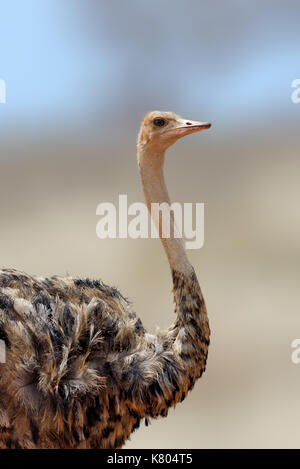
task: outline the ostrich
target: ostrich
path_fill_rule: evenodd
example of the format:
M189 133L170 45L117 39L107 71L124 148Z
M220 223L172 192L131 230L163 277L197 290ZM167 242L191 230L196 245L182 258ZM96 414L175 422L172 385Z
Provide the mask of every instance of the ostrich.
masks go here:
M204 301L195 272L186 255L181 238L163 238L160 230L161 239L172 273L176 319L168 329L155 335L147 333L128 302L117 289L108 286L99 280L57 277L40 278L12 269L0 270L0 338L6 344L6 362L0 365L0 448L120 448L142 421L148 426L149 419L167 415L169 409L183 400L205 370L210 336L209 324ZM149 209L152 203L170 203L163 175L164 155L167 148L183 136L209 128L211 124L185 120L173 113L152 111L143 118L137 142L138 163L144 195ZM174 229L174 216L170 218Z

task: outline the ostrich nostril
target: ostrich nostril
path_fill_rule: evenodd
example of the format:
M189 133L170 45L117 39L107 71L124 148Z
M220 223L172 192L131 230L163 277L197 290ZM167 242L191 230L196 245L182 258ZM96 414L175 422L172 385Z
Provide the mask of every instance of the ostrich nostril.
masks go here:
M190 122L186 122L186 125L192 125L192 123Z

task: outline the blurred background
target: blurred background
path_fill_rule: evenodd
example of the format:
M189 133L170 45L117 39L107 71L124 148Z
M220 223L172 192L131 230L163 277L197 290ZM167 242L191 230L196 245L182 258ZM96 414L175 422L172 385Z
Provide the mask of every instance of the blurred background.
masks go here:
M203 249L188 252L205 294L211 324L212 336L207 371L188 398L165 418L155 421L147 428L143 426L132 436L125 448L254 448L299 447L300 389L300 367L291 362L291 342L300 336L300 297L299 137L300 105L291 103L292 81L300 77L299 40L300 5L298 0L229 0L225 1L124 0L0 0L0 79L6 80L7 104L0 104L0 173L1 265L40 275L58 274L99 278L120 288L132 301L146 328L155 333L156 326L166 327L174 320L169 269L159 240L101 240L96 237L96 207L101 202L118 203L118 194L128 194L128 203L143 201L136 165L135 142L140 120L145 112L155 109L172 110L189 119L212 121L212 130L181 140L167 154L166 174L172 201L205 203L205 243Z

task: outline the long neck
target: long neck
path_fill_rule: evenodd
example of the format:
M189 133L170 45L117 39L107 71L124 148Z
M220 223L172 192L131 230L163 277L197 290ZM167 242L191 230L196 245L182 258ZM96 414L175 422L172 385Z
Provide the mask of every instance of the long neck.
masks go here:
M167 415L167 409L184 399L187 394L193 387L195 382L205 370L210 340L210 331L205 302L194 270L187 258L183 245L182 240L172 237L164 239L159 229L161 239L169 261L172 272L176 319L174 323L162 334L160 339L168 358L164 359L162 354L157 354L159 363L157 369L164 370L160 373L155 373L157 377L153 381L151 386L147 385L145 392L145 401L151 402L150 416ZM153 152L147 154L139 152L139 165L143 188L149 211L152 203L170 203L163 175L164 154ZM153 396L157 394L151 389L160 390L159 396ZM135 376L141 376L137 372ZM164 377L168 377L165 383ZM175 221L171 218L173 225ZM169 380L171 376L171 387Z
M163 245L169 260L172 271L176 319L167 330L160 332L152 342L144 341L140 349L130 356L120 357L120 368L122 372L124 387L123 394L129 398L125 401L130 414L138 416L138 422L143 418L163 416L167 416L169 408L182 401L193 387L196 381L205 372L210 340L210 329L204 299L195 273L187 258L184 248L180 239L171 237L165 239L161 236ZM164 154L155 152L146 153L141 149L142 143L138 140L138 160L144 193L149 211L152 203L170 203L163 175Z
M141 150L138 155L140 175L145 198L150 215L153 216L153 213L151 209L151 204L159 204L166 203L170 205L170 201L164 178L164 152L154 151L149 151ZM158 227L159 235L168 258L169 264L172 271L174 270L188 275L192 273L193 269L187 257L183 244L182 239L174 237L176 230L173 210L170 213L170 237L164 238L162 235L162 231L161 226Z

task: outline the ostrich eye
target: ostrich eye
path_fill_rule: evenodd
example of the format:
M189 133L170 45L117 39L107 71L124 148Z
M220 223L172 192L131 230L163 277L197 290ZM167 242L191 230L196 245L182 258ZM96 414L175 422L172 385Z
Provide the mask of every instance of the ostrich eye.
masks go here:
M158 127L162 127L166 125L166 123L167 123L165 119L161 118L155 118L153 121L154 126Z

